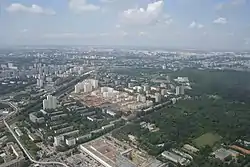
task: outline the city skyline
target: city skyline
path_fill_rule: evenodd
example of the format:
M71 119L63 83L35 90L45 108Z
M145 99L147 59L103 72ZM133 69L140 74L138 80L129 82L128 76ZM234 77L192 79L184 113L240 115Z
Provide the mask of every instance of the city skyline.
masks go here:
M115 45L128 46L147 46L167 48L188 49L207 49L238 50L245 50L249 48L250 44L250 21L249 14L250 0L206 0L202 1L194 0L187 1L179 0L174 1L172 0L138 0L134 1L130 0L125 1L117 0L64 0L59 3L55 0L48 1L30 0L2 0L0 21L1 27L0 36L1 40L0 45L101 45L110 46Z

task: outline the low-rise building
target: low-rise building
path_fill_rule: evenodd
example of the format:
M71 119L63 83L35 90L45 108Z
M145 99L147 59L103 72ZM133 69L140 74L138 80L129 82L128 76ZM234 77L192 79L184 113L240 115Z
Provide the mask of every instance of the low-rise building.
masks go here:
M188 144L185 144L182 148L183 150L191 154L198 153L199 151L199 149L195 148L195 147Z
M102 130L108 129L109 128L114 127L114 124L107 124L109 125L102 126Z
M34 141L32 142L38 141L38 137L35 135L31 133L29 133L28 136L29 137L31 141Z
M14 129L16 133L19 137L22 136L23 136L23 134L21 130L17 127L14 128Z
M221 160L222 161L223 161L227 158L231 156L232 157L237 157L240 153L236 151L229 149L221 148L212 153L212 155L216 156L214 157Z
M190 164L190 161L187 159L174 153L168 151L164 151L161 155L168 160L173 162L177 164L179 164L183 166L186 166Z
M51 119L50 117L51 121L57 120L61 118L69 116L66 114L59 114L61 115L56 115L51 117Z
M75 128L72 126L67 126L69 127L62 128L54 131L55 134L65 133L66 132L71 131Z
M76 145L76 139L73 137L71 138L66 139L66 143L68 146L72 146Z
M111 110L107 110L106 113L109 114L109 115L114 117L115 115L116 117L116 112Z
M35 114L37 113L30 113L29 116L29 118L31 122L40 124L45 122L44 117L39 117Z
M78 141L82 141L88 139L92 137L92 134L85 134L87 135L80 136L75 139Z
M64 136L62 135L58 135L60 136L55 136L54 139L54 146L58 146L62 144L64 141Z

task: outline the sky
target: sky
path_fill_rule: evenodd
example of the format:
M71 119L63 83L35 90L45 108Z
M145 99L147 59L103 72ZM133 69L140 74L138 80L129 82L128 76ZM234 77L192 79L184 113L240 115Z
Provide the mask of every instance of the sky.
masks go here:
M104 45L111 46L115 45L140 46L186 49L208 49L237 50L250 49L250 0L0 0L1 9L0 18L0 45Z

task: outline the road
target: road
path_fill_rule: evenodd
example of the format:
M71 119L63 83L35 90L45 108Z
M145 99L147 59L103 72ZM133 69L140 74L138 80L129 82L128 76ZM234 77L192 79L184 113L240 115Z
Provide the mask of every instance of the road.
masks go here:
M65 164L60 162L53 162L55 161L47 162L37 161L33 159L33 158L22 144L15 134L6 121L6 118L9 117L14 114L18 112L19 111L18 107L14 104L10 102L4 102L13 108L14 110L14 112L12 112L7 116L4 118L3 117L3 121L5 125L16 141L23 151L30 161L36 164L45 165L58 165L66 167L70 167Z
M33 158L22 144L17 137L13 131L5 120L5 119L3 120L6 127L7 127L9 131L15 139L18 144L26 155L30 161L36 164L45 165L58 165L66 167L70 167L65 164L60 162L56 162L50 161L52 162L47 162L37 161L33 159Z
M22 144L16 135L10 127L6 121L6 118L10 117L15 114L19 112L19 110L17 106L14 103L10 102L9 102L1 101L7 104L13 108L14 110L15 111L10 113L10 114L3 118L3 121L5 125L16 141L23 151L30 161L36 164L45 165L59 165L65 167L69 167L69 166L63 163L59 162L51 161L52 162L47 162L37 161L33 159L33 158L28 151ZM90 71L82 75L84 75L84 76L89 74L93 72L95 70L91 71ZM65 90L63 91L59 91L56 93L55 94L59 93L59 95L64 93L65 91Z

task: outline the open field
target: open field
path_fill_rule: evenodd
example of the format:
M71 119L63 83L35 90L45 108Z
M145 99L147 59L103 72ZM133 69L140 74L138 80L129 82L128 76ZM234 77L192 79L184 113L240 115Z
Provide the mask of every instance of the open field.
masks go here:
M211 147L215 144L215 143L220 141L222 137L217 134L209 133L205 133L207 134L204 134L201 136L195 139L194 142L197 147L201 148L207 145Z

